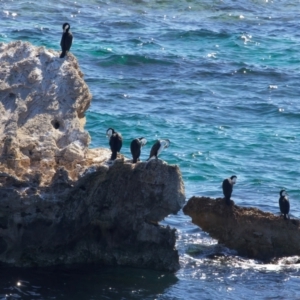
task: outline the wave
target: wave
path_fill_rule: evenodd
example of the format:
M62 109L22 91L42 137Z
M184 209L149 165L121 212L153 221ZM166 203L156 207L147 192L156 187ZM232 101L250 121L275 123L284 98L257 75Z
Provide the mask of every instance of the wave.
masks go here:
M174 61L174 56L164 57L164 59L163 59L151 57L147 55L131 54L112 54L99 62L99 65L103 67L110 67L114 65L122 65L135 66L139 66L144 64L161 65L174 65L178 64Z
M185 39L186 40L191 40L195 39L199 40L199 38L206 39L215 39L219 40L231 38L231 34L223 30L219 31L220 32L206 29L189 30L185 31L181 30L177 30L172 29L174 30L169 30L168 32L161 35L160 34L160 38L167 39L176 40L180 39L183 43Z
M110 21L105 23L104 25L110 28L111 27L115 28L113 29L115 30L119 28L120 30L124 29L128 30L129 29L140 29L146 27L143 23L137 21L117 20L115 21Z

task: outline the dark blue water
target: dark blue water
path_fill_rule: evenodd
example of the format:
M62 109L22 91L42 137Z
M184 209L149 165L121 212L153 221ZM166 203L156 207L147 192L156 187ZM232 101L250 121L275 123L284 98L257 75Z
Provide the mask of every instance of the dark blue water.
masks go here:
M163 1L146 0L106 1L0 1L0 42L8 42L20 39L58 50L63 22L69 22L74 36L72 52L78 59L93 97L92 104L87 114L87 128L92 138L91 147L107 147L106 128L112 127L121 132L124 138L122 153L130 157L129 144L134 137L145 136L149 142L143 149L141 159L147 159L152 143L158 138L169 138L172 144L160 157L169 163L179 165L185 182L187 199L192 195L221 196L221 181L234 173L239 177L232 197L238 205L252 206L278 214L279 189L286 188L290 197L292 217L300 218L299 156L300 88L299 81L300 5L298 1L243 0L239 1ZM237 256L234 252L220 246L180 212L177 216L170 216L161 224L177 227L181 268L175 275L145 270L106 268L90 268L31 270L6 269L1 272L0 292L2 298L12 293L11 299L240 299L300 299L299 265L296 258L283 259L274 264L264 264Z

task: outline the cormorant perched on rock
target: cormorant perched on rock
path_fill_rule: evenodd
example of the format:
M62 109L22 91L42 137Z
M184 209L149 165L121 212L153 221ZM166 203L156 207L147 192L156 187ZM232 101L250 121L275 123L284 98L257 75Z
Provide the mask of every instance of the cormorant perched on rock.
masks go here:
M157 159L159 155L163 150L164 149L169 147L170 143L169 139L164 139L166 140L157 140L153 146L152 147L150 153L150 155L147 161L151 160L151 159L155 158Z
M69 31L70 27L70 24L68 23L64 23L62 27L63 28L63 32L60 45L61 45L62 52L60 56L60 58L64 58L66 54L66 52L70 50L72 44L73 36L71 32Z
M111 151L112 151L111 160L115 160L117 157L117 153L120 152L122 145L122 136L120 133L116 132L115 132L113 128L108 128L106 134L107 135L109 139L109 143Z
M141 137L142 138L137 138L133 140L132 141L130 147L131 152L133 159L133 163L136 163L139 159L141 153L141 149L147 142L147 140L145 138Z
M288 215L288 219L289 217L290 204L285 190L281 190L280 192L279 205L281 213L282 214L284 215L284 219L286 220Z
M225 179L224 180L222 184L223 193L225 197L225 200L226 204L230 205L230 200L233 189L233 186L236 182L237 178L238 177L234 175L229 178Z

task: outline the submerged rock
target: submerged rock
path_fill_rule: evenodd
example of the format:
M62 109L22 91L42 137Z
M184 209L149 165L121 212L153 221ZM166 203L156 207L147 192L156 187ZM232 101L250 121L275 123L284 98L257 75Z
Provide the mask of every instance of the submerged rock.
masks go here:
M91 96L75 57L71 53L64 59L59 59L59 53L42 47L37 48L26 42L13 42L9 44L0 44L0 112L2 116L0 124L0 220L0 261L16 266L44 266L77 263L99 263L111 265L124 265L174 271L179 268L178 255L175 245L175 230L157 224L171 213L176 214L184 203L184 188L179 167L168 165L159 160L134 164L127 162L122 155L111 165L106 164L110 156L110 150L102 148L89 149L90 135L84 130L85 112L91 103Z
M211 235L211 237L216 239L227 247L235 250L241 255L263 260L268 260L277 257L300 255L300 221L296 220L285 220L281 217L270 213L264 212L256 208L252 208L240 207L233 204L230 206L226 205L224 199L219 198L215 199L204 197L191 197L183 209L184 214L188 215L192 218L192 222L200 227Z

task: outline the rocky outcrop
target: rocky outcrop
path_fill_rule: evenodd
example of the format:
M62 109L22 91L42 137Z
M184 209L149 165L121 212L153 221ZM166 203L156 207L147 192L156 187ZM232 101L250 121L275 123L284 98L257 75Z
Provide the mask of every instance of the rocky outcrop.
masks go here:
M178 212L184 203L184 187L179 168L158 160L142 163L132 164L120 154L114 164L107 164L111 152L106 148L89 149L90 135L84 130L85 112L91 101L91 96L75 57L69 53L65 59L59 59L59 53L42 47L37 48L27 42L14 42L9 44L0 44L0 112L2 116L0 123L0 200L0 261L16 266L44 266L77 263L98 263L112 265L124 265L174 271L179 268L178 255L175 245L175 230L157 224L170 214Z
M41 185L46 185L50 183L55 172L57 164L63 164L69 171L70 176L74 179L78 176L79 169L76 165L91 156L96 157L88 148L91 136L84 130L85 120L85 112L89 106L92 98L88 88L83 79L83 75L79 68L76 58L70 53L67 59L60 59L55 51L40 47L35 47L29 43L20 41L7 44L0 44L0 112L1 116L0 125L0 172L9 169L9 173L13 173L20 178L26 179L33 173L39 173Z
M224 199L213 199L205 197L191 197L183 209L184 214L188 215L192 218L192 222L200 227L214 238L229 248L234 249L241 255L263 260L268 260L277 257L300 255L300 222L297 220L285 220L279 216L264 212L256 208L250 208L240 207L233 204L229 206L225 204Z
M181 207L184 200L181 180L178 167L166 165L160 161L152 161L148 163L130 164L120 159L112 166L103 165L91 167L77 182L71 181L66 170L62 168L58 169L49 186L41 187L33 182L22 182L11 176L5 175L0 192L0 261L10 263L17 266L44 266L48 265L97 262L102 264L135 266L174 271L179 268L177 252L174 248L175 242L175 230L160 226L156 223L171 213L176 213Z

